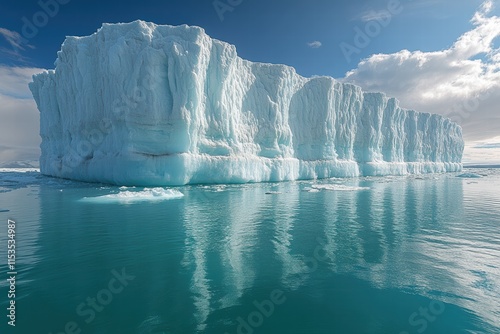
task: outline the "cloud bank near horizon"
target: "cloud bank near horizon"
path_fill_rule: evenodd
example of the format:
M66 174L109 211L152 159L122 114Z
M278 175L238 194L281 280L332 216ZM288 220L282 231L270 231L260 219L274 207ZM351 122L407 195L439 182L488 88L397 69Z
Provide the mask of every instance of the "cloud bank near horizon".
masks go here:
M36 68L16 67L0 66L0 104L0 121L0 162L14 161L19 160L37 160L40 153L39 145L41 140L39 136L39 114L28 86L33 74L42 72L43 69Z

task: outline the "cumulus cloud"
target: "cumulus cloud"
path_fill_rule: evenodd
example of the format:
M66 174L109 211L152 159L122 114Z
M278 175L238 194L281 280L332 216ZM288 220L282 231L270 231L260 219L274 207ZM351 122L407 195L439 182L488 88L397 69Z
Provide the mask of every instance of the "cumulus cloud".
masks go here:
M323 44L319 41L312 41L314 42L310 42L306 44L311 48L320 48L322 45Z
M355 69L347 73L343 81L354 83L369 91L382 91L399 99L403 107L421 111L442 114L462 125L465 139L470 141L486 139L496 136L500 133L500 61L500 49L494 47L494 40L500 36L500 17L490 15L493 5L493 1L485 1L470 20L474 28L460 36L449 49L431 52L413 51L404 50L391 54L375 54L361 61Z
M31 80L31 75L43 71L43 69L36 68L16 67L11 67L0 65L0 139L0 162L19 160L37 160L40 152L39 149L40 140L39 133L39 114L34 101L27 85Z

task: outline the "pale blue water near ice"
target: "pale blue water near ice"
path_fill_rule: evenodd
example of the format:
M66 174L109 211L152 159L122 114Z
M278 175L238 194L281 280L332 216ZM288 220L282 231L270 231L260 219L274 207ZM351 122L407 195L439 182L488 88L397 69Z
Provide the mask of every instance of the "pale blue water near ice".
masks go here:
M119 188L43 177L39 173L0 172L0 257L1 333L230 333L379 333L388 334L419 333L500 333L500 169L470 169L484 176L480 178L460 178L455 174L315 181L218 186L189 186L172 189ZM7 327L7 219L16 220L16 328Z

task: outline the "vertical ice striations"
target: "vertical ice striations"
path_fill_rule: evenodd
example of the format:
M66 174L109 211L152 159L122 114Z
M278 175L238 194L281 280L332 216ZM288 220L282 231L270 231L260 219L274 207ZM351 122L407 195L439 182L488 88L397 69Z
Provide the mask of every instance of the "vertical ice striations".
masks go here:
M129 185L178 185L192 183L223 183L272 181L351 176L460 171L463 146L461 127L441 116L401 109L397 101L379 93L363 93L359 87L341 83L330 77L303 78L288 66L248 62L238 57L234 46L211 38L201 28L185 26L159 26L141 21L125 24L106 24L93 35L86 37L68 37L59 52L55 70L35 75L30 87L40 112L42 145L41 170L44 174L73 179Z

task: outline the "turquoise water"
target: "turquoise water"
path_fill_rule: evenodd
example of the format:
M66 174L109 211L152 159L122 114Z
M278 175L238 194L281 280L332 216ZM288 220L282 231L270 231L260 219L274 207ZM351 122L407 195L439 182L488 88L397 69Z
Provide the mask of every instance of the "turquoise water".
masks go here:
M54 179L36 173L0 172L0 253L1 333L229 333L382 333L386 334L429 333L500 333L500 169L470 169L475 173L484 175L480 178L460 178L455 174L240 185L179 187L174 190L133 188L128 189ZM8 326L7 219L16 221L16 328Z

